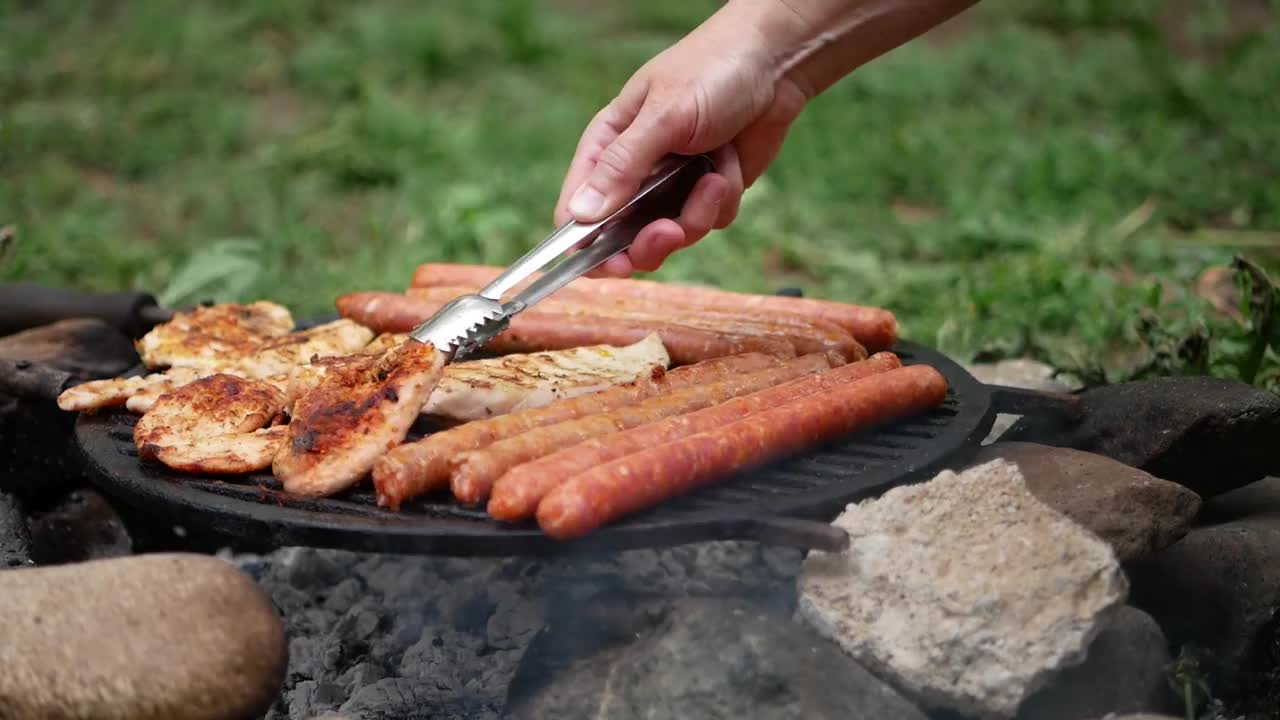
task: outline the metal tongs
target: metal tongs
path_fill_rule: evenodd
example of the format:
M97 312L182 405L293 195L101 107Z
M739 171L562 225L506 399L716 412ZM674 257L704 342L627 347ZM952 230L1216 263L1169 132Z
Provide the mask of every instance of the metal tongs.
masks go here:
M446 355L449 361L461 360L475 352L507 328L512 317L594 269L630 246L641 229L657 218L676 218L698 179L715 168L709 157L697 155L688 157L670 156L662 161L633 198L611 216L594 223L567 222L477 293L464 295L451 301L408 335L416 341L431 344ZM569 250L588 242L586 247L570 255L506 302L501 301L504 294Z

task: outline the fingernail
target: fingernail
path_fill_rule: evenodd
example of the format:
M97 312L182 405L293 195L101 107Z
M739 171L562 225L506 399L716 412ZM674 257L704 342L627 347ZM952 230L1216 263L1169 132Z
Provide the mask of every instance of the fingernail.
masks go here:
M571 213L578 218L594 218L604 205L605 199L601 193L588 185L584 184L573 194L568 206Z

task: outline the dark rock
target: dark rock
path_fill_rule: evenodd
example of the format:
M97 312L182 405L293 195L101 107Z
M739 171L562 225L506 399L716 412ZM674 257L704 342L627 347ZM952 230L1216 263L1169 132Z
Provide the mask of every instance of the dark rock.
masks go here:
M0 491L0 570L28 566L32 564L30 553L30 538L26 518L18 500Z
M983 448L972 458L971 465L979 465L1001 457L1018 465L1029 489L1037 498L1093 532L1112 545L1119 560L1125 562L1170 545L1184 535L1201 505L1200 497L1183 486L1158 479L1145 472L1103 456L1076 450L1035 444L1001 441Z
M154 554L0 573L0 617L4 618L4 639L0 646L0 705L6 717L155 720L180 717L188 720L260 717L276 697L286 664L283 629L274 609L252 581L225 561L205 556Z
M1242 692L1241 678L1271 669L1254 665L1259 644L1265 642L1266 631L1280 607L1280 526L1266 517L1192 529L1182 540L1149 558L1130 565L1131 602L1149 612L1159 623L1174 646L1188 644L1208 650L1207 667L1214 696L1235 697Z
M27 504L28 509L36 509L57 501L71 489L85 484L84 470L72 438L75 414L64 412L51 402L18 399L12 412L0 413L0 491L14 494Z
M49 511L32 517L31 526L33 559L39 565L51 565L125 556L132 553L132 541L124 524L109 502L94 490L82 489L70 493L65 500Z
M82 380L110 377L120 375L141 361L128 337L107 323L96 319L69 319L33 328L0 338L0 359L23 360L71 373Z
M578 646L585 653L576 657L559 656L564 649L580 643L576 637L587 623L553 627L526 656L507 708L508 718L600 718L606 720L659 717L735 718L860 718L924 720L924 714L829 643L772 610L737 601L690 599L641 608L627 607L608 636L593 647ZM555 633L571 637L554 640Z
M1215 497L1204 504L1198 519L1201 524L1221 524L1245 518L1251 518L1257 520L1268 518L1280 523L1280 477L1269 477L1246 486Z
M1099 717L1109 712L1169 711L1175 708L1166 675L1166 665L1170 660L1166 641L1157 623L1147 614L1129 605L1119 609L1090 645L1084 663L1061 671L1048 685L1029 698L1019 709L1018 716L1027 720L1085 720Z
M1094 388L1081 393L1084 419L1073 427L1053 418L1026 416L1005 434L1002 439L1075 448L1101 454L1146 471L1159 478L1185 485L1205 499L1248 484L1271 474L1280 474L1280 453L1275 452L1275 442L1280 436L1280 397L1238 381L1207 377L1171 377Z

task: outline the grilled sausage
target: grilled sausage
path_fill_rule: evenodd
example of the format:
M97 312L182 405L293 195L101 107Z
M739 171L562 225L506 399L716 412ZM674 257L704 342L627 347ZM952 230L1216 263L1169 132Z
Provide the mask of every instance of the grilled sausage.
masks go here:
M616 318L630 321L668 323L674 318L679 324L714 332L777 338L789 342L799 355L820 352L837 354L842 363L866 359L867 350L843 328L822 320L713 309L684 310L648 300L595 297L579 292L570 292L562 297L558 295L544 300L537 305L539 311L593 318ZM443 287L409 288L406 294L410 296L445 303L465 293L475 292L475 288Z
M762 412L799 398L839 388L859 379L901 367L901 361L893 353L879 353L866 360L780 384L703 409L578 443L510 469L494 483L487 509L493 518L507 522L517 522L533 516L539 502L564 481L590 469L636 452L721 427L754 413Z
M748 353L706 361L678 368L652 378L613 387L594 393L556 401L546 406L467 423L394 448L380 458L373 467L372 477L379 505L395 508L409 498L448 487L452 461L465 452L475 450L535 428L638 402L659 392L718 380L738 373L751 372L779 365L781 361L769 355Z
M761 352L784 358L796 357L795 347L783 337L768 337L718 332L684 325L674 321L642 320L550 312L534 308L522 312L511 319L508 329L496 336L486 347L498 353L537 352L599 344L630 345L656 332L661 338L674 364L689 364L712 358L748 352ZM444 306L444 302L392 293L359 292L341 296L337 301L337 309L342 316L379 332L408 332Z
M508 469L554 452L560 448L586 440L710 406L731 398L747 394L797 378L830 370L830 362L824 354L812 354L788 362L779 367L729 378L707 385L691 387L653 397L636 404L534 429L490 445L484 449L463 454L453 468L451 488L455 497L464 504L473 505L485 500L494 484Z
M588 293L603 297L652 300L669 307L720 309L739 312L754 311L776 314L787 314L827 320L845 329L868 350L873 352L890 348L897 342L898 327L896 316L886 309L862 306L828 300L744 293L716 289L685 286L645 280L606 278L579 278L560 292ZM504 269L489 266L433 263L418 266L411 282L415 287L427 287L439 285L480 287L494 279Z
M913 365L866 377L841 388L800 398L768 411L753 413L728 425L625 456L575 476L552 491L538 506L536 517L543 531L556 539L578 538L613 520L745 470L833 440L845 434L914 414L939 405L947 393L947 381L936 369L925 365Z

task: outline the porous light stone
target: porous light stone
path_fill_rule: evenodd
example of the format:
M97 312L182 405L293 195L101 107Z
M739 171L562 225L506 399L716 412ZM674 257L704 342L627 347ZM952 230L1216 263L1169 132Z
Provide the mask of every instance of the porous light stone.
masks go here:
M970 716L995 720L1014 717L1020 704L1058 670L1081 663L1092 640L1127 598L1128 584L1110 545L1038 500L1026 487L1016 464L995 460L957 473L947 470L925 483L897 488L878 498L849 506L834 522L850 534L851 548L838 554L816 552L807 557L799 582L798 614L822 634L832 639L857 660L929 708L949 708Z
M269 600L246 575L218 558L184 554L154 554L0 572L0 614L5 626L0 638L0 718L74 718L78 720L235 720L261 716L271 704L283 680L287 659L283 626Z

